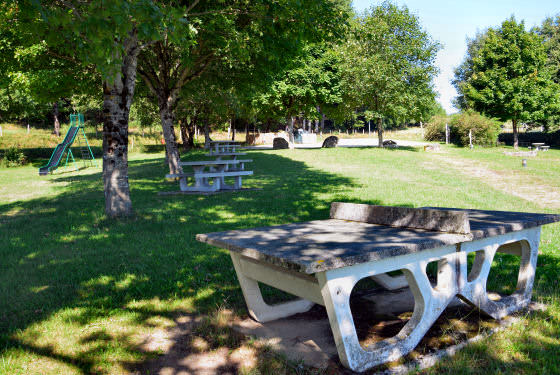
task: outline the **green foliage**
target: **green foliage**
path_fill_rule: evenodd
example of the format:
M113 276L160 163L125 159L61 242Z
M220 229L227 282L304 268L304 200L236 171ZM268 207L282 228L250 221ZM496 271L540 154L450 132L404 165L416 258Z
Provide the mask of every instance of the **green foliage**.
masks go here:
M424 136L425 141L438 141L445 142L445 132L446 126L449 122L449 117L445 116L437 115L431 118L429 122L425 125Z
M433 62L440 47L422 28L418 18L405 7L401 7L389 2L384 2L380 5L372 8L355 20L347 42L340 49L343 70L344 104L350 110L360 107L365 107L372 112L372 116L377 119L390 118L400 122L421 119L426 109L434 106L435 96L432 82L437 70Z
M22 150L17 147L11 147L4 151L3 158L0 163L8 167L14 167L21 166L26 164L26 158Z
M558 87L551 79L549 71L546 67L546 55L542 38L534 33L526 32L524 22L519 23L512 17L502 23L501 27L496 29L490 28L485 34L480 34L470 43L469 52L463 66L456 74L456 85L464 96L463 107L467 106L485 114L499 119L503 121L511 120L518 121L532 121L544 119L547 113L559 106L560 100Z
M496 145L497 139L501 129L501 123L493 119L484 116L474 111L470 110L453 116L450 123L452 142L460 146L469 146L469 131L472 131L472 144L477 145L491 146Z

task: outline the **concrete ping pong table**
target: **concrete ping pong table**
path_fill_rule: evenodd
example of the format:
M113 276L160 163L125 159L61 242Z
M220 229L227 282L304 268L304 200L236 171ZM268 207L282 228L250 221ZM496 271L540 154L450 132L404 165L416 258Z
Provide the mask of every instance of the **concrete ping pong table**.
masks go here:
M528 305L531 299L542 225L560 221L559 215L438 208L405 208L334 202L331 207L330 219L268 227L203 234L197 234L197 240L229 250L250 315L259 322L266 322L309 310L315 303L325 306L340 359L343 365L355 371L364 371L376 365L395 360L411 351L415 347L453 298L457 296L494 318L499 319ZM411 318L397 335L364 348L359 343L350 307L350 295L357 281L369 276L389 290L409 286L414 296L414 310ZM516 292L497 301L489 299L486 284L495 252L504 252L521 257ZM265 304L257 282L264 283L300 297L296 300L275 305ZM438 261L437 282L433 286L426 273L427 263ZM471 270L466 269L468 253L476 253ZM387 272L402 270L404 276L387 276Z

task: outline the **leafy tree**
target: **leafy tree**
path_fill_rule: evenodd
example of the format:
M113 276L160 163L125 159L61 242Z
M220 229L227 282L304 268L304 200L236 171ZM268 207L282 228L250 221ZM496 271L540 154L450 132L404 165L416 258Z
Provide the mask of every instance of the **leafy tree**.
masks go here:
M535 32L543 37L547 56L547 66L550 68L553 80L557 83L560 83L560 14L555 17L547 17L543 22L541 26L536 28Z
M557 15L555 18L551 17L546 18L540 27L535 28L535 32L543 37L545 49L547 54L547 60L546 65L550 71L552 78L556 84L560 84L560 15ZM552 127L558 127L560 124L560 111L554 111L554 107L548 117L542 124L548 129Z
M191 81L200 79L203 73L212 68L215 76L224 78L224 82L232 82L236 85L241 84L238 79L243 78L253 81L262 81L276 72L283 69L286 63L297 54L307 40L320 40L334 34L344 23L349 8L346 0L326 0L302 3L294 0L248 2L244 0L232 0L224 2L201 2L192 7L189 20L189 29L185 31L186 36L179 42L165 36L141 53L139 64L139 74L157 99L166 143L169 166L171 173L178 173L182 170L179 165L179 155L173 128L174 112L181 97L180 92L185 85ZM218 85L213 82L215 89L221 88L226 91L230 90L222 84ZM228 79L225 74L235 74L235 80ZM167 6L163 1L161 7Z
M343 86L345 95L345 104L351 108L365 107L376 120L380 147L383 147L383 118L389 118L399 122L420 118L427 108L433 105L435 94L433 87L433 79L437 71L434 60L440 45L432 40L428 34L422 29L419 20L405 6L401 7L389 2L384 2L380 5L372 8L355 19L348 41L341 48Z
M123 0L76 0L56 1L20 0L16 3L26 26L44 39L48 47L59 51L66 56L74 56L85 66L93 66L103 80L103 110L105 114L103 130L103 176L105 195L105 213L111 217L132 215L132 203L130 199L128 176L128 129L129 113L135 89L138 57L140 50L166 37L178 40L189 34L185 31L189 29L188 13L199 1L195 0L189 5L178 2L161 2L154 0L129 1Z
M534 33L526 32L524 22L519 23L512 17L502 23L501 27L496 29L490 28L481 40L472 57L472 72L466 75L457 84L465 99L466 105L488 116L495 117L502 121L512 120L514 139L514 147L518 148L518 122L523 121L532 121L543 119L549 109L558 105L558 94L555 86L546 67L546 55L542 38Z
M463 92L463 84L461 83L468 81L472 76L474 72L474 58L477 57L484 40L487 36L488 30L482 32L478 32L474 38L467 38L467 51L464 59L460 65L454 70L454 78L451 82L459 94L454 100L454 106L461 110L468 110L469 108L467 101Z

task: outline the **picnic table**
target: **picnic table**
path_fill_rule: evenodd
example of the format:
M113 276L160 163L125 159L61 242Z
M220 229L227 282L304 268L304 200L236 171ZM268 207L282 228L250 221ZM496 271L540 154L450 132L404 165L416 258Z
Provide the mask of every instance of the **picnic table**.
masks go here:
M180 162L179 165L184 166L192 166L193 173L167 174L166 178L179 178L180 191L203 192L215 192L221 190L237 190L242 188L242 176L252 175L254 171L248 171L244 170L244 164L253 161L249 159L243 160L239 159L233 160L224 160L219 159L215 160L194 161L186 162ZM225 184L225 177L231 177L235 180L233 184ZM189 177L195 181L190 185L188 183Z
M231 153L235 153L242 143L238 141L222 140L209 140L210 146L210 155L218 154Z
M545 143L540 143L536 142L538 143L532 143L533 148L534 148L538 151L540 150L545 151L549 149L549 145L548 147Z
M458 295L495 319L499 319L526 306L530 303L536 268L541 225L560 221L559 215L441 208L412 208L376 206L334 202L331 207L330 219L268 227L201 234L196 235L197 240L222 248L228 249L251 317L263 323L309 310L315 303L325 306L340 359L344 366L356 371L363 371L376 365L395 360L411 351L419 342L447 305ZM413 316L396 336L373 344L365 349L359 343L350 307L350 294L358 281L369 276L389 289L409 285L415 300ZM517 289L513 294L496 301L489 298L486 288L486 284L494 256L498 251L519 256L520 262ZM265 304L257 282L264 283L300 297L300 299L275 305ZM437 280L434 286L426 273L427 263L437 260L438 268ZM476 254L471 270L467 269L467 255ZM405 279L390 276L386 273L401 270Z

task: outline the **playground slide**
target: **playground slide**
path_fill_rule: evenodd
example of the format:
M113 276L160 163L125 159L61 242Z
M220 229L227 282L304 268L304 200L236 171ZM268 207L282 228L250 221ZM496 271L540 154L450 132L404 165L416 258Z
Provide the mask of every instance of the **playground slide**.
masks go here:
M69 129L62 143L58 144L54 150L49 162L45 165L39 168L39 175L43 176L56 169L60 163L62 159L64 153L73 143L78 133L79 127L72 126Z

